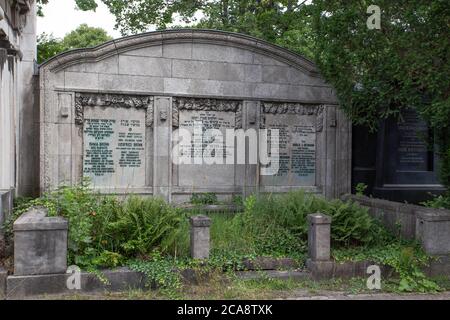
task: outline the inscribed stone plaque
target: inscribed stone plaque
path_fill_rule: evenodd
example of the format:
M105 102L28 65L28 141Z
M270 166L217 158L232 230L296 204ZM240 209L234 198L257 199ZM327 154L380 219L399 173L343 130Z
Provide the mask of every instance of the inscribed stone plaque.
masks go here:
M397 169L403 171L425 171L429 170L429 153L427 145L428 133L428 127L425 121L419 118L416 112L411 110L402 114L404 121L398 124L398 148Z
M186 129L190 131L192 136L192 143L180 143L180 149L183 154L191 154L192 158L192 164L194 161L194 157L200 157L209 149L211 150L214 145L216 150L220 150L217 155L213 152L209 154L222 159L223 164L213 164L209 165L204 163L201 164L179 165L179 186L186 186L202 187L207 186L230 186L234 185L234 165L226 165L226 156L231 151L226 149L225 144L218 141L213 142L214 138L206 131L212 129L216 129L221 131L223 138L223 142L225 142L226 136L226 129L234 129L236 116L234 112L213 111L201 111L181 110L179 116L179 125L180 129ZM195 122L202 124L202 133L201 138L197 137L198 143L195 143L194 130L194 126Z
M261 179L262 184L268 186L314 186L316 182L316 137L315 116L288 114L266 114L266 127L268 130L273 129L279 129L279 169L278 173L272 176L262 176Z
M83 142L84 146L83 163L83 172L85 177L89 177L93 186L98 187L141 187L145 186L145 140L145 111L140 109L114 108L90 107L85 107L84 114Z

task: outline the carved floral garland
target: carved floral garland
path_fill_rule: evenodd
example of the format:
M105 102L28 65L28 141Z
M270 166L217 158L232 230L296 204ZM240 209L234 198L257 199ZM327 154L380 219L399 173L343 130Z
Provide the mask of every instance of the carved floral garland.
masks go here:
M235 125L237 129L242 128L242 101L232 100L211 99L207 98L204 99L200 98L182 98L178 97L173 99L172 118L172 124L175 128L179 127L179 112L182 110L200 111L204 110L206 111L231 112L235 113L236 120Z
M82 126L84 122L84 107L89 106L120 108L129 108L146 109L146 126L150 128L153 124L153 97L128 95L110 94L83 94L77 93L75 101L75 124Z
M266 121L266 114L282 114L303 115L316 116L316 131L320 133L323 129L323 117L324 105L307 105L296 103L272 103L262 102L262 109L260 121L260 127L265 129Z

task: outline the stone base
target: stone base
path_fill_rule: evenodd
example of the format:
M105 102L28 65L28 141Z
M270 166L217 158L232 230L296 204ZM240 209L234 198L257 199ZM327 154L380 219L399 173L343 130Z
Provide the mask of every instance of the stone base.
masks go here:
M311 274L307 272L301 271L281 271L270 270L266 271L247 271L237 272L237 277L244 280L253 280L264 279L271 278L269 279L288 280L302 280L310 278Z
M81 290L69 290L67 287L67 279L72 275L68 274L36 275L30 276L9 276L6 280L6 299L18 299L31 296L58 294L89 293L101 292L105 291L112 292L124 291L137 289L146 290L146 278L142 273L129 270L128 268L120 268L112 271L107 270L101 273L109 280L107 284L103 283L96 275L84 272L81 273Z
M295 269L299 267L298 263L294 259L286 258L282 258L278 259L267 257L261 257L250 260L250 259L243 260L243 264L244 270L250 270L248 271L257 270L290 270Z
M433 261L432 261L429 266L424 269L425 274L430 277L446 277L450 279L450 255L446 255L442 256L434 257L437 259Z
M332 278L333 276L334 263L331 261L313 261L309 258L306 262L306 266L307 268L311 273L312 278L316 280Z
M1 267L0 268L0 300L5 299L6 295L7 274L7 271Z
M309 258L306 263L307 268L311 273L313 279L318 280L335 278L339 278L348 279L356 277L368 277L367 268L372 265L376 265L378 264L368 261L352 262L348 262L340 263L333 261L313 261ZM381 275L386 278L393 275L393 269L387 266L380 265Z

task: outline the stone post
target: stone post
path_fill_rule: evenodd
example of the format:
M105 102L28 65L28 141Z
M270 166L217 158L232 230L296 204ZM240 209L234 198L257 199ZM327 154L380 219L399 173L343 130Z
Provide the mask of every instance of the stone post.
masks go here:
M334 268L333 263L331 260L330 248L331 224L331 217L320 213L308 215L307 219L309 227L308 232L308 248L309 258L306 263L308 269L311 273L314 279L321 279L330 278L333 276Z
M67 267L67 247L68 221L61 217L47 217L47 213L45 209L39 208L33 208L22 216L13 224L14 234L14 275L18 276L29 275L52 274L66 273Z
M200 215L198 216L194 216L190 218L191 231L190 232L190 245L191 257L195 259L209 259L210 243L210 231L211 219L206 216Z
M308 235L308 250L309 256L312 261L326 261L330 260L330 247L331 225L331 217L319 213L315 214L308 215L308 222L309 226Z
M420 241L426 253L430 255L450 255L450 211L441 209L423 208L416 211L416 239Z
M154 103L154 140L153 183L153 195L162 198L168 202L171 202L171 179L172 173L171 146L172 123L171 106L171 99L168 97L156 97Z

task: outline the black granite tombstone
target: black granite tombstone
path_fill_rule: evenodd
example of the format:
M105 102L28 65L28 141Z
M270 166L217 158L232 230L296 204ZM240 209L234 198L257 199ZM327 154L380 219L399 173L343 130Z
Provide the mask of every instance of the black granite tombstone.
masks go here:
M355 130L360 134L354 135L353 148L353 182L354 186L361 181L369 185L368 192L378 198L411 203L419 203L430 198L432 194L439 194L445 190L439 183L437 171L438 159L433 149L433 135L428 126L413 109L403 111L401 121L390 119L382 122L377 134L371 134L359 127Z

